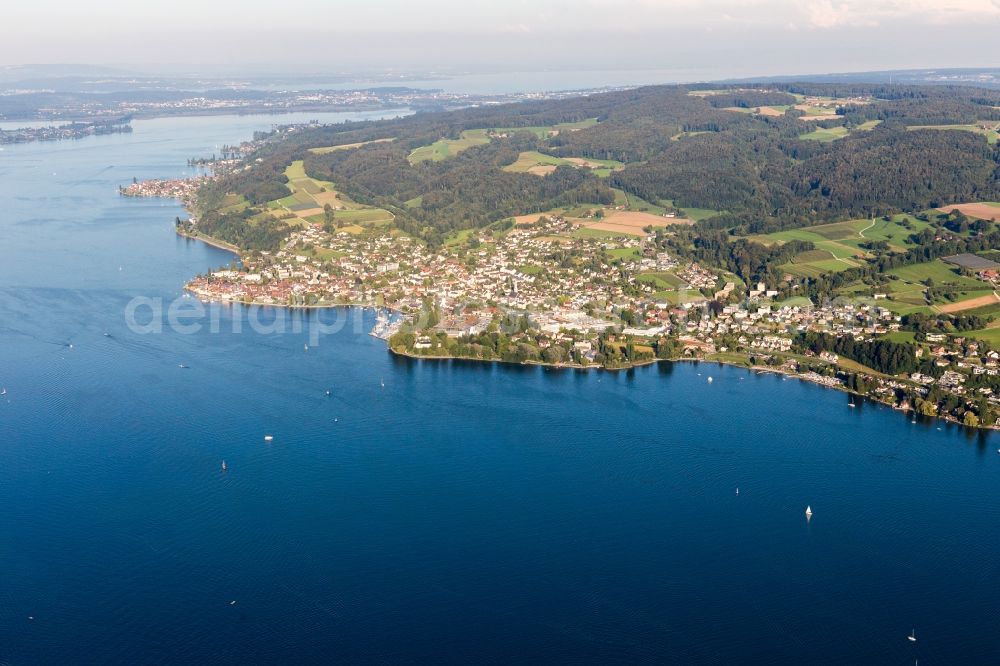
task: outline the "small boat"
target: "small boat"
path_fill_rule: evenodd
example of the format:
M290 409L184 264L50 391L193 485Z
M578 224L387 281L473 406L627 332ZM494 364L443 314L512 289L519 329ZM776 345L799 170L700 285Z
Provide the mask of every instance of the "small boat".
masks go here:
M380 384L383 389L385 387L384 380L385 379L380 379Z
M911 629L911 634L907 636L907 639L911 642L916 642L917 640L915 636L915 630Z
M178 367L182 369L187 369L188 367L187 365L183 364L178 364Z
M227 471L227 466L225 460L223 460L221 464L221 470L223 471Z
M102 335L105 337L111 337L111 334L106 332Z
M713 382L713 378L714 377L710 376L707 379L708 384Z
M271 435L265 435L264 437L264 441L268 442L273 441L273 436Z
M738 497L739 493L739 489L737 486L735 493Z
M811 511L811 506L807 506L806 510L805 511L805 515L807 519L812 517L813 513L812 509Z
M232 606L236 605L236 600L232 600L229 605Z
M0 396L3 396L7 394L7 391L5 387L1 389L0 390Z
M308 343L304 344L304 351L307 352L308 352L309 348Z
M847 405L851 408L857 407L855 406L857 405L853 402L851 402Z
M326 390L325 393L326 396L330 396L331 395L331 391L330 390Z

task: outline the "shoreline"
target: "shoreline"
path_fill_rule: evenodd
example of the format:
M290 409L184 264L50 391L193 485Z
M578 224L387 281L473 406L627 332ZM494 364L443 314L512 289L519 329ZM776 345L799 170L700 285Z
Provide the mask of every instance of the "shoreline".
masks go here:
M858 393L840 385L833 386L815 381L798 373L778 368L753 366L722 359L688 358L652 359L618 367L610 368L600 365L582 365L570 363L555 364L538 361L517 362L498 359L483 359L437 355L420 355L393 349L385 339L386 349L390 354L404 358L437 362L446 361L459 361L475 363L495 364L570 370L618 372L664 363L713 363L760 374L773 374L794 379L868 400L914 416L918 414L915 409L900 410L896 405L870 395ZM217 299L209 299L185 286L185 290L204 302L216 302L231 305L283 308L289 310L312 310L342 308L354 308L376 310L384 308L398 314L405 314L390 306L367 303L348 303L305 305L270 304ZM975 426L966 425L950 415L921 416L928 418L939 419L962 427L988 431L999 431L1000 426L979 424ZM205 240L201 237L191 237L178 233L193 240Z
M555 369L618 372L661 363L713 363L759 374L770 374L781 375L786 378L792 378L811 384L868 400L905 414L946 421L955 425L976 430L995 431L1000 430L1000 426L979 424L974 426L966 425L951 415L921 415L913 407L904 410L875 396L854 392L844 386L832 386L815 381L798 373L775 368L750 366L721 359L690 358L654 359L631 364L623 367L609 368L599 365L553 364L542 361L517 362L498 359L479 359L450 356L424 356L395 350L387 345L389 352L397 356L419 360L428 360L437 362L454 360L483 363L492 363L505 365L534 366Z
M194 240L201 241L213 247L230 252L236 255L237 259L241 259L241 253L238 247L226 242L207 235L192 235L182 231L175 227L175 232L177 236L190 240Z
M855 392L841 385L830 385L818 382L799 373L772 367L758 367L721 359L688 358L662 359L652 359L609 369L601 365L582 365L569 363L555 364L539 361L516 362L499 359L481 359L439 355L429 356L394 350L389 344L388 339L384 339L388 351L397 356L419 360L442 361L456 360L483 363L496 363L508 365L534 366L546 368L589 371L600 370L615 372L644 367L662 362L710 362L760 373L771 373L793 378L830 389L838 390L849 395L860 397L908 414L917 415L916 409L901 410L895 405L877 397ZM298 304L270 304L210 298L191 289L188 282L183 289L203 302L214 302L250 306L282 308L290 310L314 310L338 308L386 309L399 314L405 314L390 306L364 303ZM214 247L234 253L239 260L241 255L239 249L229 243L207 236L193 236L175 228L177 235L187 239L201 241ZM981 424L970 426L949 415L934 415L927 417L939 419L964 427L980 430L1000 431L1000 425L989 425Z

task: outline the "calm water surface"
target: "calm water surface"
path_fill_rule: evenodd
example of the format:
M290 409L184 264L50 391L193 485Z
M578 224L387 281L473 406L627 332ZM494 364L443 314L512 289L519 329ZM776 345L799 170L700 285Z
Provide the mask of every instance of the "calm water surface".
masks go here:
M126 327L123 311L133 296L174 299L186 278L231 259L225 252L174 236L172 223L181 210L170 201L120 199L114 189L132 179L182 175L186 160L269 127L272 117L214 117L135 122L135 134L10 147L0 155L0 383L8 391L0 400L0 664L348 662L371 663L915 663L1000 663L1000 440L935 422L919 423L874 404L848 409L846 395L807 384L713 365L664 365L615 374L394 359L369 335L371 312L344 310L291 316L284 335L254 333L246 319L275 313L223 308L217 332L138 334ZM308 329L318 321L344 326L304 351Z

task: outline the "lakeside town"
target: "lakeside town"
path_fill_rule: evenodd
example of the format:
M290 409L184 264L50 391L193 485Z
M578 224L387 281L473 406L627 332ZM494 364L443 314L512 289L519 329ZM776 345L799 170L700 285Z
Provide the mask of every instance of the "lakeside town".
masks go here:
M537 222L515 225L501 233L484 233L432 252L410 237L388 229L360 234L343 230L328 231L319 222L294 231L281 250L246 253L237 264L196 277L186 288L202 300L286 307L385 306L405 315L391 323L380 318L377 334L387 340L393 352L420 357L456 357L586 368L621 368L668 359L705 359L793 375L826 386L863 394L899 409L940 416L972 425L992 426L1000 406L1000 396L979 380L1000 376L1000 354L969 338L928 333L913 351L923 370L895 375L881 374L828 350L817 351L803 344L803 335L827 335L864 343L903 331L903 317L880 305L847 299L816 305L803 298L780 300L777 285L744 285L732 276L671 255L658 246L656 232L632 239L578 236L580 225L562 218L539 216ZM672 277L672 285L664 289L651 278ZM978 412L992 416L989 423L978 421ZM976 402L976 412L961 406ZM962 419L951 411L971 415Z

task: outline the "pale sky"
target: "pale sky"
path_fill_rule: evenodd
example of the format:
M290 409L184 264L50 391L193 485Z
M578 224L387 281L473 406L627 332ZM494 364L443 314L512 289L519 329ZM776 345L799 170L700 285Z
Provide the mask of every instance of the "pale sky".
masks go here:
M434 0L422 2L399 0L281 0L177 0L158 2L31 0L4 7L0 64L53 63L126 65L138 69L151 65L299 65L304 72L341 71L364 66L401 69L447 65L466 66L581 68L646 68L703 71L715 77L959 66L1000 66L1000 0L502 0Z

